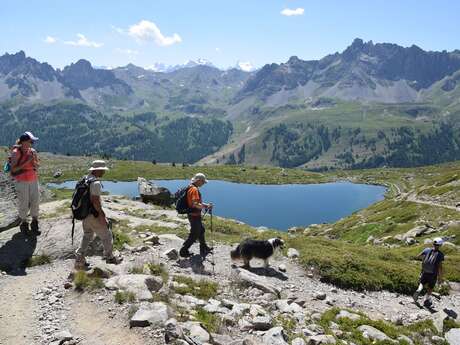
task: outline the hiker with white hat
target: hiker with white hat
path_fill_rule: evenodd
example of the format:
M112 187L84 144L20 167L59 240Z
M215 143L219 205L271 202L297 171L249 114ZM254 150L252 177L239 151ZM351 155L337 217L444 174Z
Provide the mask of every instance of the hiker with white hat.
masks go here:
M18 211L20 222L20 230L24 235L28 235L29 231L29 225L27 219L29 211L32 218L30 226L31 234L37 236L41 234L38 223L39 211L39 188L38 175L39 159L37 153L31 146L38 140L31 132L27 131L20 136L13 148L11 152L10 165L10 173L15 181L15 185L18 201Z
M189 251L190 248L197 239L200 244L200 255L204 257L209 253L211 253L213 249L206 244L205 235L205 229L202 220L202 210L207 210L212 211L213 206L211 203L207 204L203 202L199 188L209 181L203 173L196 173L191 180L188 188L187 186L186 198L187 204L190 211L188 214L188 218L190 225L190 233L179 252L180 256L184 257L188 257L192 255Z
M119 260L113 256L113 239L109 224L103 209L101 197L102 191L102 186L100 179L109 169L104 160L95 160L89 169L90 174L84 177L77 185L76 190L82 185L89 188L89 214L82 220L83 230L83 236L81 244L76 252L75 269L85 269L88 265L85 258L86 251L95 234L101 239L103 247L104 256L107 263L118 264ZM83 203L85 199L83 193L81 200Z
M444 254L439 250L443 243L443 239L438 237L433 240L433 248L426 248L419 254L417 258L422 259L422 271L420 277L418 289L416 291L413 296L415 304L418 304L418 299L423 289L426 288L426 297L424 303L424 307L431 307L432 303L431 298L432 292L436 284L442 284L442 263L444 260Z

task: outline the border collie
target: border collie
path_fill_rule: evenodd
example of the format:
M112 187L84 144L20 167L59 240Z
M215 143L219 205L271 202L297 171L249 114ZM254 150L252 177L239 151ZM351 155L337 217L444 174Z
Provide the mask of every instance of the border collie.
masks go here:
M269 263L269 259L274 253L276 249L284 246L284 242L280 237L266 240L246 240L239 244L236 249L231 251L231 259L234 260L243 259L244 263L243 267L248 268L250 267L250 259L255 258L264 259L264 267L268 269Z

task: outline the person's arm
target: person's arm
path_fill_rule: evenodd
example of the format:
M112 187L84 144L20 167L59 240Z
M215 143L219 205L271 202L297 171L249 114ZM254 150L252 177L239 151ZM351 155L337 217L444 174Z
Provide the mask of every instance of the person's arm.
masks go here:
M415 257L416 260L420 260L424 258L424 257L427 253L427 249L424 249L419 255Z
M95 211L98 213L98 217L97 217L100 222L104 224L107 224L106 217L104 212L102 208L101 199L102 198L98 195L91 195L90 200L91 198L91 203Z
M200 202L197 200L193 200L192 203L192 207L200 210L205 209L210 209L212 208L212 204L208 204Z
M38 168L40 166L40 162L37 152L34 150L32 150L33 162L34 168Z
M441 284L443 281L443 271L442 262L440 262L438 268L438 276L437 274L438 280L438 284Z

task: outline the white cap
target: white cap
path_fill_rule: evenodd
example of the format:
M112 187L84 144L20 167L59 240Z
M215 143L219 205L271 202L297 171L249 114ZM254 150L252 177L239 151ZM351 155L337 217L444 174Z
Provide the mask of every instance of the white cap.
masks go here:
M194 183L198 181L204 181L204 183L206 183L209 181L205 178L207 177L202 173L198 173L196 174L195 174L191 180L191 183Z
M89 171L101 170L105 170L106 171L110 169L106 166L106 162L103 160L96 160L94 161L93 161L90 168L89 167Z
M39 138L34 136L32 133L33 132L27 131L23 134L25 134L29 136L29 137L32 141L36 141L40 139Z
M441 246L443 243L444 242L442 238L438 237L436 238L434 238L433 243L435 245L437 245Z

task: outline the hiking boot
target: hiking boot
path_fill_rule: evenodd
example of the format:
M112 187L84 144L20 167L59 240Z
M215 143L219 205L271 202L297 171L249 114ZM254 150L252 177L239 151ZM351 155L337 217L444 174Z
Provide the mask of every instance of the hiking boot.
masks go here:
M189 252L189 250L185 248L181 248L179 252L179 255L182 257L189 257L193 255L193 254Z
M429 307L428 308L432 306L432 301L428 299L426 299L423 304L425 307Z
M418 299L420 294L417 290L413 295L414 296L412 296L415 303L418 303Z
M29 225L27 221L23 221L20 225L20 230L23 235L27 236L29 231Z
M39 230L38 221L37 219L33 219L31 223L31 230L33 235L37 236L41 235L41 232Z
M113 264L118 265L116 264L122 263L120 262L124 259L120 258L117 258L114 256L111 257L106 259L106 263L109 264Z
M205 247L200 247L200 254L201 256L205 256L211 253L212 253L213 249L212 247L204 246Z

